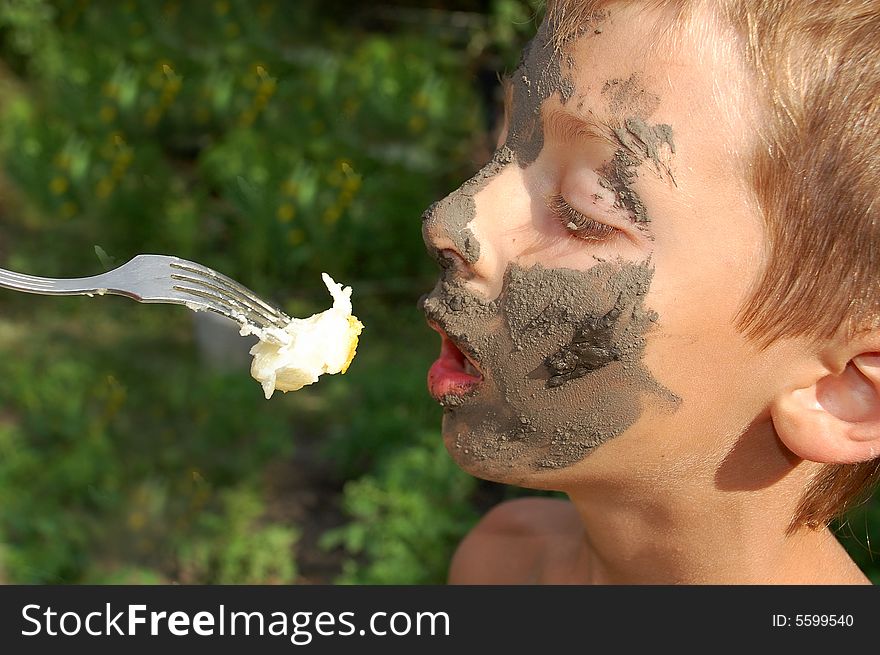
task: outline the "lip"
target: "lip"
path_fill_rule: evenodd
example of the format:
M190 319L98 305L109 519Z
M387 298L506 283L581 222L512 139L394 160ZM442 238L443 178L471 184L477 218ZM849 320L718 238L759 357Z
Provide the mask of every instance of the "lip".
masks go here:
M441 335L441 350L440 355L430 368L427 381L429 393L435 400L442 401L452 396L460 397L470 392L484 380L472 359L462 352L441 328L429 320L428 325Z

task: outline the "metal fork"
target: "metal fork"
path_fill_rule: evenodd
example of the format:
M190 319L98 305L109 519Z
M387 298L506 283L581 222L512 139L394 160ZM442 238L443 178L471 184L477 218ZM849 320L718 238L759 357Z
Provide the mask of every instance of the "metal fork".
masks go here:
M60 279L37 277L0 269L0 287L41 295L98 295L111 294L125 296L142 303L167 303L184 305L195 311L208 310L225 316L240 323L245 322L259 329L274 327L283 329L291 320L284 312L259 298L254 292L234 280L201 264L171 256L147 254L140 254L121 266L105 273L89 277Z

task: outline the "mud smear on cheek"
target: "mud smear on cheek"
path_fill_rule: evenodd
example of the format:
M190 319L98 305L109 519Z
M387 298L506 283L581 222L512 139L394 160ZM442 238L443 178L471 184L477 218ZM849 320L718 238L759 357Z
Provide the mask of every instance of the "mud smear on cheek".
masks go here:
M438 323L480 366L485 380L471 395L446 408L445 431L453 436L456 455L462 465L492 477L492 471L526 468L532 470L566 467L580 460L599 445L627 430L641 415L645 402L652 400L672 408L679 399L655 381L642 362L646 336L657 316L643 305L653 271L647 263L602 262L585 272L537 267L526 269L513 265L508 269L502 293L492 304L479 301L456 282L446 281L423 303L427 316Z

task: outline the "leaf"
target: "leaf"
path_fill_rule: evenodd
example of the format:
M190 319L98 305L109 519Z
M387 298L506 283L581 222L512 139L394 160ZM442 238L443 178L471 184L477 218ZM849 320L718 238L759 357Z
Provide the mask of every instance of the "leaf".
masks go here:
M96 254L98 258L105 270L110 270L117 267L118 264L116 259L111 257L107 254L105 250L98 245L95 245L94 248Z

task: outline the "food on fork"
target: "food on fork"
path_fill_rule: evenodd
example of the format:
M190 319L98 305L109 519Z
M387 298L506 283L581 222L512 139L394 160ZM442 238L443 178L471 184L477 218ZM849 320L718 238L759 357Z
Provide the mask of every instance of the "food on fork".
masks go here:
M243 323L240 333L243 337L251 333L260 339L251 349L250 354L254 356L251 367L251 374L262 386L268 400L276 389L285 392L298 390L317 381L322 374L345 373L355 355L359 336L364 326L352 313L351 297L352 289L338 284L327 274L323 273L322 278L333 299L333 306L329 309L305 319L293 318L283 329L271 327L260 329L248 323Z

